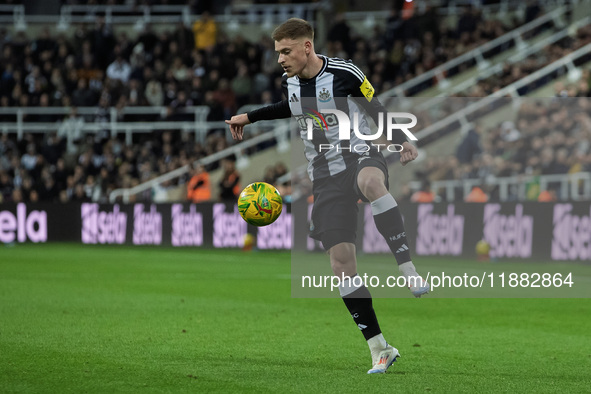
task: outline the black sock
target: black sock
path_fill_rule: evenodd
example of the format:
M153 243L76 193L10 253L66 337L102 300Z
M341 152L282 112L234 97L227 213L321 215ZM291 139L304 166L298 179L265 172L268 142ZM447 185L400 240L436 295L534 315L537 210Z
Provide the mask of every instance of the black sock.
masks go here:
M344 302L355 322L362 332L366 340L367 340L381 333L375 312L373 308L371 295L368 289L363 284L353 292L342 297Z
M401 213L394 198L389 193L371 203L373 215L376 227L380 233L385 239L390 249L394 255L399 265L411 261L410 252L410 248L407 239Z

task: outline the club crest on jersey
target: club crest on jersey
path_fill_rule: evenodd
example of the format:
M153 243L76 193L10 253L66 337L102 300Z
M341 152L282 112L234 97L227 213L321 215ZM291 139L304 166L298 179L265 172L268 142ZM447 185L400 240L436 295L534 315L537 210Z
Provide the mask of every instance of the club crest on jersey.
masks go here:
M332 97L331 96L329 91L325 88L324 88L320 91L319 91L317 96L319 101L322 102L326 102L330 101Z

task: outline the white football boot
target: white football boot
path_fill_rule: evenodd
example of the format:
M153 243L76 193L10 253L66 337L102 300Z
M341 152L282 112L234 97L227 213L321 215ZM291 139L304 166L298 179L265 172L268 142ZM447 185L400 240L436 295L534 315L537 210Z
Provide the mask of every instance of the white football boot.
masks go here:
M415 297L419 298L423 295L428 293L430 289L429 283L425 280L418 274L414 265L411 260L407 262L399 265L399 270L406 280L406 284L407 284L411 292Z
M397 349L389 345L383 350L381 351L373 361L373 367L366 373L371 374L385 373L388 368L395 362L400 355Z
M427 294L429 292L430 288L430 284L420 276L416 276L416 280L413 278L410 279L411 286L409 286L409 289L413 295L417 298L419 298L423 295Z

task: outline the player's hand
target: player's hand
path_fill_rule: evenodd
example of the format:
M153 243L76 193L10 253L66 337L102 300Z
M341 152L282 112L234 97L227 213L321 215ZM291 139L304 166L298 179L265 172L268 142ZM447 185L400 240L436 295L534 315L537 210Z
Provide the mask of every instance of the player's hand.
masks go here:
M244 126L251 123L248 118L247 114L234 115L230 120L225 120L225 123L228 124L232 135L233 139L242 140L243 138L243 130Z
M400 154L401 155L400 160L403 166L404 166L411 161L415 160L418 156L418 151L416 147L408 142L404 142L402 145L403 149Z

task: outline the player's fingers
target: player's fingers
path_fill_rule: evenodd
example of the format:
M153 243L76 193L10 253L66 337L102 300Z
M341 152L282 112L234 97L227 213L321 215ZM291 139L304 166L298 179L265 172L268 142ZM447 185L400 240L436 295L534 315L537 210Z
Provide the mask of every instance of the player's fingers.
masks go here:
M404 152L401 154L400 161L404 167L408 162L409 162L413 159L412 158L408 152Z
M236 139L237 137L234 126L230 124L229 126L231 133L233 139Z
M405 154L406 155L405 158L407 161L411 161L415 159L418 155L418 153L416 150L412 149L413 150L406 151Z

